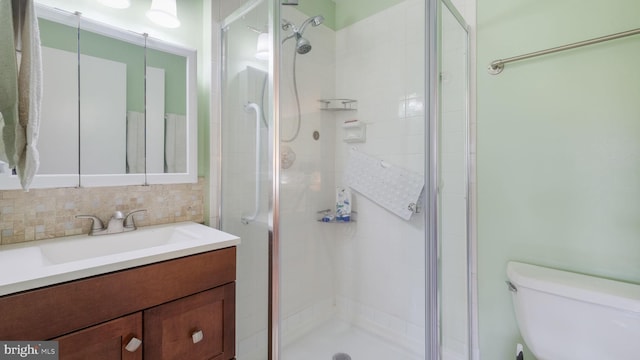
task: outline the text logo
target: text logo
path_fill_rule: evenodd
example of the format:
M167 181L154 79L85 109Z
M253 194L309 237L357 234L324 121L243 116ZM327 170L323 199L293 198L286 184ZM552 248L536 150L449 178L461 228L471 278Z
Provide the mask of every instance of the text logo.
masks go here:
M59 360L58 341L0 341L0 360L27 359L34 359Z

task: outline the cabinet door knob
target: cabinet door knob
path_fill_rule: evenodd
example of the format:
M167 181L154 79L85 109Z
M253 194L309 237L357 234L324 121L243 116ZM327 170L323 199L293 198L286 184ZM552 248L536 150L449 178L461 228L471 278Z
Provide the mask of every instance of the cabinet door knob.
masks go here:
M192 336L192 340L194 344L195 344L203 340L203 334L202 330L198 330L198 331L193 332L191 336Z
M134 352L139 348L143 341L135 337L133 337L128 343L125 347L126 350L130 352Z

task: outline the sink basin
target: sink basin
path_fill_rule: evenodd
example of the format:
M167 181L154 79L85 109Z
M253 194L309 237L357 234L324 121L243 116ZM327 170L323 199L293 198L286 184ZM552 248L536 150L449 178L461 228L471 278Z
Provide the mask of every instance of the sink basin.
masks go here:
M179 227L161 227L163 228L145 229L143 228L137 231L115 234L95 236L90 236L62 241L58 241L45 244L39 246L41 252L44 257L43 264L57 264L89 259L116 254L152 248L169 244L199 240L198 234L191 232Z
M240 241L239 237L193 222L180 223L143 227L131 232L96 236L83 235L0 246L0 296L39 287L148 264L156 262L237 245Z

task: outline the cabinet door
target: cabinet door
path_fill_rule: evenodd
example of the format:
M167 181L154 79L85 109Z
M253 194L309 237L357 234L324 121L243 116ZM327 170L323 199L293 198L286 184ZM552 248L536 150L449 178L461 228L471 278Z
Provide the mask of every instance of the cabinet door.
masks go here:
M104 360L112 360L116 359L127 360L142 360L142 346L132 351L125 349L126 345L134 338L141 339L142 331L142 313L136 313L131 315L120 318L57 338L53 340L59 341L59 347L60 359L69 360L81 359Z
M161 360L226 360L234 358L235 354L235 283L231 283L181 299L144 311L144 326L145 336L144 351L146 359Z

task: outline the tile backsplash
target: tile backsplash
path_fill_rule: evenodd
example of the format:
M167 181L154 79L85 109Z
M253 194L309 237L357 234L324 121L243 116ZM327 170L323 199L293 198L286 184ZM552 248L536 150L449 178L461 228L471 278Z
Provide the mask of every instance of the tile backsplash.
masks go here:
M204 178L199 178L196 184L183 184L81 188L36 189L25 192L21 190L0 191L0 245L89 233L92 221L85 219L76 219L74 215L85 214L97 216L106 223L116 209L125 213L138 209L147 209L145 213L135 214L136 226L144 226L185 221L204 222L204 203L205 189Z

